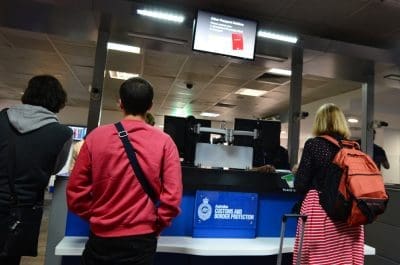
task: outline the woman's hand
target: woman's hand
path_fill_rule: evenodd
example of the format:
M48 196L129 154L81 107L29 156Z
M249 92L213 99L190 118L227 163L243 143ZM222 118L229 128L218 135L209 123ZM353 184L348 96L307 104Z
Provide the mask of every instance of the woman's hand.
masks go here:
M261 167L256 167L252 168L252 172L253 171L264 173L275 173L276 170L274 166L272 165L266 164L268 165L259 166Z
M296 175L296 174L298 170L298 166L300 165L296 164L295 164L292 169L293 170L291 170L294 175Z

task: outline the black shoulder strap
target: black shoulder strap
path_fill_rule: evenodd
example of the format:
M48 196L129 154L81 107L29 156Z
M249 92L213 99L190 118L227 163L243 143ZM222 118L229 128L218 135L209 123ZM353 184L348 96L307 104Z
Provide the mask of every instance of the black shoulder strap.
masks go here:
M143 172L143 171L140 166L137 159L136 154L131 142L129 141L127 132L125 130L121 122L119 122L114 124L118 131L119 138L120 138L123 144L128 157L130 161L132 167L143 189L148 195L155 205L157 205L158 200L158 196L157 196L155 191L153 190Z
M9 153L8 160L9 158L8 165L8 183L11 195L10 199L12 204L14 205L18 205L18 199L17 194L15 188L15 170L16 164L15 166L16 156L16 136L13 130L11 125L10 124L9 133L9 138L8 147ZM9 124L8 114L7 116L6 112L7 109L6 109L4 110L3 110L5 114L4 114Z

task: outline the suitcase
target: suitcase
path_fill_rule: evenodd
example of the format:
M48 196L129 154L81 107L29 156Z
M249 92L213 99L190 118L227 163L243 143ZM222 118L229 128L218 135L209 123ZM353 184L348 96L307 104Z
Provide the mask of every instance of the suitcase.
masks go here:
M299 248L296 263L296 265L300 265L301 257L301 253L304 235L304 230L305 224L307 220L307 216L306 215L298 214L284 214L282 217L282 221L280 238L280 242L279 251L277 259L277 265L281 265L282 261L282 256L283 244L287 220L290 218L297 218L295 219L301 218L302 220L302 224L299 246Z

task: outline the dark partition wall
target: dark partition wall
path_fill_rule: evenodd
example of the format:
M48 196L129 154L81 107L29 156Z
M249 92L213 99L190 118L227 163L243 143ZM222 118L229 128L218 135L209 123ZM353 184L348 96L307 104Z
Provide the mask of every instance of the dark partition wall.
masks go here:
M387 190L390 199L388 205L386 212L381 216L372 224L365 226L365 243L376 248L376 256L366 256L365 263L367 265L400 265L400 248L398 243L400 238L400 213L399 209L400 201L400 186L392 185L394 186L387 186Z

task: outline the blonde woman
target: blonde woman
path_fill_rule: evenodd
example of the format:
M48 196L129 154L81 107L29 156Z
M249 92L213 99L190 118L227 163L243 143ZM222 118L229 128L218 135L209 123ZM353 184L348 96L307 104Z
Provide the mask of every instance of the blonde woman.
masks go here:
M338 140L347 139L351 136L343 113L340 108L333 104L329 103L321 106L317 111L313 127L313 133L316 138L309 139L305 144L300 164L296 173L295 183L295 187L298 192L302 193L305 197L301 207L301 213L307 215L308 219L305 225L305 230L303 246L301 256L301 264L308 265L330 265L334 264L353 265L360 265L364 264L364 232L362 226L354 227L350 227L344 222L331 220L321 206L319 199L319 192L325 183L324 178L330 178L326 172L329 165L338 151L338 147L324 139L317 136L327 135L331 136ZM295 262L297 258L300 221L296 235L296 240L293 261Z

